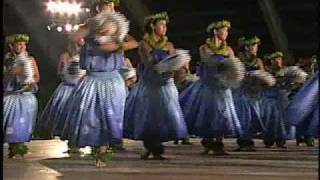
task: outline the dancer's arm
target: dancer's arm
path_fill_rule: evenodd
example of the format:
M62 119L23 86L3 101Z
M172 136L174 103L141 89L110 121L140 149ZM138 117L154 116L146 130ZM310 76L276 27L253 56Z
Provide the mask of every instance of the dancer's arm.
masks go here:
M32 59L32 66L34 73L34 79L35 83L38 83L40 80L40 75L39 71L38 66L35 59L33 57Z
M89 34L90 30L88 24L88 23L85 24L80 26L78 30L76 32L72 33L71 38L72 41L76 43L77 42L78 42L82 39L84 38Z
M175 48L173 44L174 43L168 42L166 46L166 47L168 50L170 55L177 53L176 52Z
M260 70L265 70L263 63L263 61L259 58L258 57L257 62L258 66Z
M122 48L124 51L134 49L138 47L138 43L133 37L128 34L125 39L125 41L122 46Z

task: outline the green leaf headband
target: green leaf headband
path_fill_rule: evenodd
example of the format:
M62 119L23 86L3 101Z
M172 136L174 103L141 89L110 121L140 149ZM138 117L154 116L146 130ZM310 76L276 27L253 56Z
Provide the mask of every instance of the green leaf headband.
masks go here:
M278 51L277 52L273 52L275 53L265 55L264 58L266 60L273 60L279 57L284 57L283 53Z
M245 45L251 45L256 44L260 44L261 42L260 38L256 37L258 36L253 36L255 37L248 39L244 41Z
M238 42L238 46L240 47L254 45L254 44L258 44L258 46L261 42L260 38L259 38L256 36L254 36L254 37L246 39L247 38L243 37L239 38Z
M226 20L223 20L219 21L213 22L209 25L208 26L206 30L207 32L211 32L215 29L219 29L225 27L229 28L227 29L231 28L231 23L228 21Z
M11 43L20 42L26 42L28 43L30 39L30 37L26 34L15 34L8 37L9 42L12 41Z
M168 24L169 20L169 17L167 13L168 12L162 12L148 16L144 19L144 23L147 24L151 24L159 20L165 20Z
M277 51L277 52L271 54L270 56L270 60L273 60L279 57L283 57L284 56L282 52Z

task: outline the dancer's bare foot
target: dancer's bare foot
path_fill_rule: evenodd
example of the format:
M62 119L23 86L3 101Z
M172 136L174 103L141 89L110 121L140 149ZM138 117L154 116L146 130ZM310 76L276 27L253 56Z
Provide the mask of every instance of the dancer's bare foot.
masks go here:
M105 167L107 167L107 163L103 162L101 159L97 158L96 161L96 167L100 168Z

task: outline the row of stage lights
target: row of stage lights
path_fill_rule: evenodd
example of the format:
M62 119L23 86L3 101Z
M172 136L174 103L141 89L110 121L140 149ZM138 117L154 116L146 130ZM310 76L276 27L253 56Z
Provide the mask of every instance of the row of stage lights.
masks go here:
M52 23L48 25L47 26L47 30L50 31L55 30L59 32L67 32L67 33L78 30L80 21L75 23L74 21L79 21L81 13L82 14L87 14L91 11L89 10L91 9L82 7L82 3L81 3L74 1L73 2L69 1L53 0L49 0L46 4L46 8L50 15Z
M53 23L49 25L48 24L47 29L48 31L55 30L59 32L64 32L62 31L68 32L77 31L79 29L79 25L77 24L73 25L69 23L68 23L64 25L57 25Z

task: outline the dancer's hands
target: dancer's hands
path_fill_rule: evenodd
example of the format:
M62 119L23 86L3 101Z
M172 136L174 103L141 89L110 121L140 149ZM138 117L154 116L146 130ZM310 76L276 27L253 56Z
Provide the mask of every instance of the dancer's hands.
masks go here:
M119 48L122 46L118 43L114 42L106 42L108 43L101 44L99 48L104 51L109 52L115 51L120 49Z

